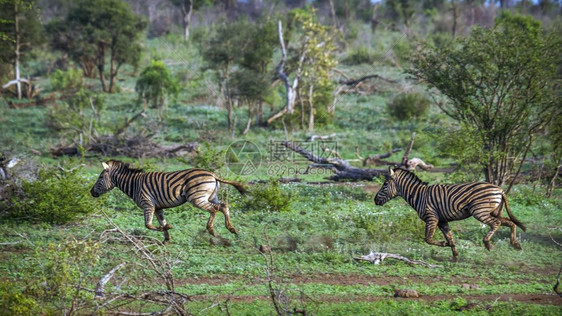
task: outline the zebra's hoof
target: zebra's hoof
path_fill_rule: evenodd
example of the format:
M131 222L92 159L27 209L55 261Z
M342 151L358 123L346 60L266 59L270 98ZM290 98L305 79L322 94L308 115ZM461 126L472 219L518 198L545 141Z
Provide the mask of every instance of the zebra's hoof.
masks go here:
M169 239L165 239L162 243L165 245L167 245L171 242L170 241Z
M489 243L485 243L485 246L487 250L491 251L493 249L493 245L492 245Z
M165 231L166 230L169 230L173 228L173 226L169 224L167 224L163 227Z
M522 250L522 247L520 243L518 242L517 242L513 244L513 247L518 250Z
M233 227L227 229L229 230L229 231L234 234L237 234L237 230Z
M458 262L458 256L453 256L453 259L452 257L451 262L455 262L454 263Z

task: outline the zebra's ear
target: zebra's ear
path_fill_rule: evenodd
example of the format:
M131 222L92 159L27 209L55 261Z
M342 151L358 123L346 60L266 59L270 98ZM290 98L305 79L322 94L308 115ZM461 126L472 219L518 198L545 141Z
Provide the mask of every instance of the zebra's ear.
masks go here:
M394 171L392 166L390 166L389 169L389 173L390 177L393 177L394 175Z
M109 170L110 168L110 167L107 163L103 162L102 161L102 165L104 169L105 170Z

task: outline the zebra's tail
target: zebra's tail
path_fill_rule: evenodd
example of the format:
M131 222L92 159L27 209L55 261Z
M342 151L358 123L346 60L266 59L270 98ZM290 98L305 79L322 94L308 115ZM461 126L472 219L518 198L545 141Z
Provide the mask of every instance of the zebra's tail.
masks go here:
M518 226L524 231L526 231L526 229L525 225L518 220L511 212L508 204L507 197L504 195L506 194L502 192L502 198L506 209L510 219Z
M221 179L217 177L216 176L216 180L223 183L229 184L233 186L243 195L244 195L248 192L247 191L244 186L240 183L233 181Z

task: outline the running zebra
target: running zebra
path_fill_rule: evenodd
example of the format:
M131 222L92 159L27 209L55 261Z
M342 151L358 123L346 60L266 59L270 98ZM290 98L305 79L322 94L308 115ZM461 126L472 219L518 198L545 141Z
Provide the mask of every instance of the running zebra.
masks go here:
M411 172L397 168L390 168L390 174L375 197L375 205L382 205L397 196L403 197L417 212L419 217L426 222L425 235L425 240L428 244L451 248L455 262L458 255L448 223L449 221L461 220L472 216L483 223L490 226L490 230L483 240L484 244L488 250L492 249L490 239L501 225L511 227L511 245L517 249L521 249L521 245L516 239L516 225L525 231L525 226L512 215L504 192L500 187L484 182L479 182L449 185L428 185ZM433 241L433 236L438 226L445 238L446 242ZM504 204L510 218L502 217L502 213Z
M233 185L241 194L245 194L245 188L239 183L221 179L211 172L197 168L171 172L146 172L142 170L129 168L129 164L114 160L102 163L104 169L91 190L91 196L97 197L117 187L131 198L144 211L145 227L151 230L163 231L166 244L170 239L168 231L172 226L165 221L163 209L175 207L188 202L200 209L212 213L207 223L207 230L212 236L216 236L213 226L216 214L219 210L224 214L226 226L230 232L236 234L236 229L231 225L228 204L219 202L217 198L217 192L219 188L219 182ZM152 224L154 213L161 227L156 227Z

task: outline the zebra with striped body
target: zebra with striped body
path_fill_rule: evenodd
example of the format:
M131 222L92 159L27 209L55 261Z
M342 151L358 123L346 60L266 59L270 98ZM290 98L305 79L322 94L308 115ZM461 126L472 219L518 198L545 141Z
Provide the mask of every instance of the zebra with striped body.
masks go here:
M209 171L197 168L171 172L145 172L139 169L133 169L121 161L112 160L102 163L104 169L91 190L91 196L97 197L117 187L131 198L144 211L145 227L151 230L163 231L166 244L170 239L168 231L172 226L165 221L163 209L175 207L188 202L200 209L210 212L211 215L207 223L207 230L211 235L216 236L213 226L216 214L219 210L224 214L226 226L230 232L236 234L236 229L231 225L228 204L219 202L217 198L217 192L219 188L219 182L233 185L241 194L245 194L245 188L239 183L222 179ZM152 224L155 213L161 227L156 227Z
M397 196L403 197L417 212L419 217L426 222L425 235L425 240L428 244L451 248L454 261L458 255L448 223L449 221L461 220L472 216L483 223L490 226L490 230L483 240L484 244L489 251L492 247L490 239L501 225L511 227L511 245L517 249L521 249L521 245L516 239L516 225L525 231L525 226L512 215L504 192L500 187L484 182L479 182L449 185L428 185L420 180L414 173L398 168L390 168L390 174L375 197L375 205L382 205ZM433 241L433 236L438 226L447 241L444 242ZM510 218L501 217L504 205Z

